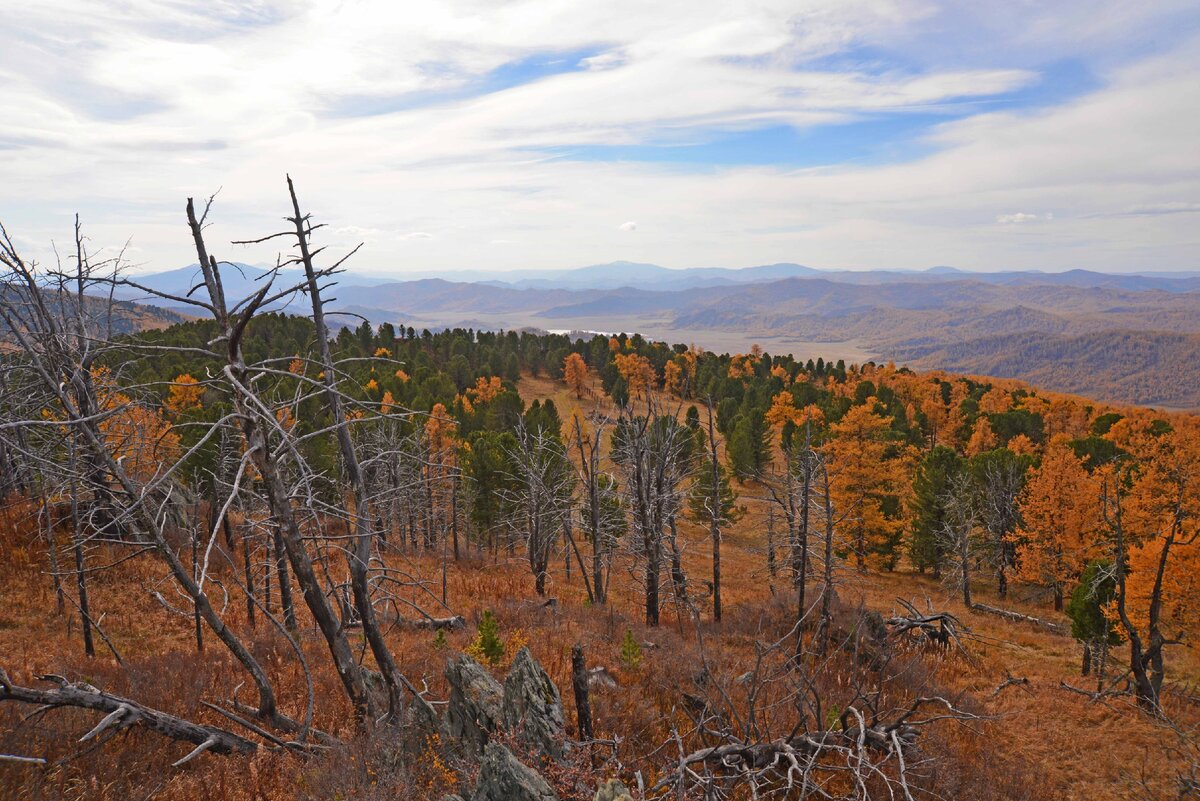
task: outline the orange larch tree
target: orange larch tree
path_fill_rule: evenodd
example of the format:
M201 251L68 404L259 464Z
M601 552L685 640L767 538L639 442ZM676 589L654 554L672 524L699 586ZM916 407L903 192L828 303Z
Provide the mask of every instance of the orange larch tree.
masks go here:
M664 377L663 382L664 390L672 394L682 397L685 388L684 386L683 369L677 360L670 360L664 366Z
M466 394L474 404L485 404L490 402L500 395L504 390L503 383L497 375L487 378L481 377L477 379L475 386L467 390Z
M188 374L183 374L178 376L170 386L164 406L169 416L176 419L188 412L202 407L201 400L204 393L204 388L195 378Z
M614 357L618 372L625 381L630 395L635 396L646 393L653 387L656 377L654 369L648 359L635 353L623 354L618 352Z
M163 465L173 463L180 455L180 438L161 411L136 402L128 395L115 389L115 383L106 367L92 370L99 407L109 415L100 422L99 427L109 453L119 460L128 474L139 481L146 482L156 475Z
M988 413L1002 413L1008 411L1012 408L1012 397L1010 392L1001 387L994 387L982 396L979 402L979 408L981 412Z
M1200 628L1200 611L1194 601L1200 591L1200 418L1181 414L1164 419L1132 414L1114 424L1107 436L1131 457L1126 470L1129 480L1127 494L1122 501L1122 475L1116 475L1106 485L1106 522L1114 536L1117 594L1114 612L1130 645L1130 667L1139 701L1144 707L1157 710L1165 673L1165 648L1184 641Z
M995 449L998 445L998 440L991 427L989 420L986 415L981 415L977 420L972 434L967 444L966 452L968 456L974 456Z
M860 572L865 572L867 554L872 553L889 554L903 526L903 519L885 514L885 501L903 484L904 470L901 460L887 457L891 444L891 420L874 412L872 402L852 407L841 420L831 426L832 438L826 448L831 461L830 480L835 509L850 537L851 549Z
M582 398L583 393L587 390L589 382L589 371L586 363L580 354L573 352L568 354L564 360L563 369L563 377L570 388L575 392L577 399Z
M1077 580L1090 559L1100 556L1098 533L1101 527L1098 486L1070 445L1066 435L1058 435L1049 444L1039 467L1033 472L1021 495L1021 517L1023 524L1017 535L1024 542L1017 574L1022 580L1048 586L1053 590L1055 610L1062 611L1065 591Z

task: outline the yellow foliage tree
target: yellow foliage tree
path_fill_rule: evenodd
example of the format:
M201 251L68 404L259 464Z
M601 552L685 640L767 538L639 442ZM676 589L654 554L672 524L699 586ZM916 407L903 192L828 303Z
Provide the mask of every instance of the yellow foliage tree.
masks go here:
M1024 542L1017 574L1023 580L1052 587L1055 610L1062 610L1065 591L1080 575L1090 559L1100 556L1098 533L1102 525L1098 482L1088 473L1083 462L1071 448L1068 437L1060 434L1051 441L1038 468L1032 473L1022 493L1021 514L1023 525L1017 534Z
M884 498L894 494L905 479L902 460L886 458L889 447L890 419L875 413L870 402L850 409L843 418L831 427L833 437L826 447L831 463L831 491L837 513L843 520L843 529L847 531L858 570L865 573L867 554L880 553L893 559L896 539L903 526L903 520L890 518L884 512Z
M1037 451L1037 447L1029 437L1024 434L1018 434L1010 439L1006 447L1017 455L1035 455Z
M1174 640L1200 630L1200 606L1195 602L1200 595L1200 417L1179 414L1166 422L1132 416L1115 424L1110 432L1117 445L1132 454L1139 464L1125 511L1125 526L1130 535L1128 595L1129 612L1135 626L1165 629L1163 636Z
M589 371L586 363L580 354L573 352L564 358L563 371L564 380L576 395L577 399L581 398L589 383Z
M478 378L474 387L467 390L467 394L472 401L476 404L484 404L493 400L501 394L504 390L502 382L500 378L496 376L488 378L482 377Z
M982 396L979 402L979 408L981 412L988 413L1002 413L1008 411L1012 408L1012 398L1010 392L1000 387L994 387Z
M982 415L977 419L975 427L966 448L967 456L974 456L994 449L998 446L998 441L991 427L989 420L986 416Z
M176 419L190 411L201 408L204 389L195 378L188 374L181 374L171 384L164 405L168 415Z
M92 372L99 408L108 415L100 421L99 428L107 448L121 463L125 471L136 480L144 482L149 480L161 470L163 465L171 463L180 456L180 438L161 411L137 403L128 395L115 389L115 383L108 368L96 368Z
M729 377L734 378L748 378L754 375L757 357L752 354L740 354L733 357L731 360L728 372Z
M929 435L929 449L939 444L948 444L951 440L951 411L943 401L937 388L921 402L921 410L925 417Z
M664 379L663 383L664 389L668 392L682 397L684 386L683 369L679 363L675 360L670 360L664 366Z
M625 381L631 396L635 396L647 392L653 385L656 377L654 369L649 360L635 353L625 354L617 353L614 358L618 372Z

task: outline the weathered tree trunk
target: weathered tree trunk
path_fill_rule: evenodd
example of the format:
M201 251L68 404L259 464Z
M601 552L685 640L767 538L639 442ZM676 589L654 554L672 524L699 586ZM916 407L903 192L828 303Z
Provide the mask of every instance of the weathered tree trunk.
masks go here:
M711 469L710 521L710 533L713 563L712 567L713 583L712 605L713 611L713 621L721 622L721 508L719 467L714 427L712 400L710 396L707 403L708 415L708 429L710 449Z
M1092 648L1089 642L1082 642L1082 655L1081 676L1089 676L1091 672L1092 658Z
M52 581L56 598L56 612L61 618L65 613L65 595L62 582L62 576L60 568L58 550L54 528L53 513L43 489L42 496L42 510L46 520L46 530L47 550L52 576Z
M777 574L777 570L775 558L774 529L775 520L773 507L769 507L766 524L766 535L767 539L766 556L766 561L768 574L771 579L775 578Z
M833 567L834 512L827 466L822 463L823 489L823 500L825 523L823 581L821 601L821 616L818 637L819 649L822 654L826 650L832 627ZM802 630L797 631L797 655L802 654Z
M807 613L806 593L809 569L809 532L811 512L811 500L813 469L813 454L811 448L811 424L806 422L803 458L800 506L796 548L798 552L798 571L795 579L797 596L797 608L798 620L802 620Z
M122 697L103 692L87 685L72 685L61 679L57 688L50 690L37 690L12 684L5 672L0 668L0 701L11 700L50 708L64 706L83 708L107 713L106 717L82 739L87 740L133 725L140 725L166 737L193 744L197 748L173 764L179 766L207 751L224 755L253 753L256 749L255 743L225 730L210 726L199 725Z
M286 628L290 631L294 632L298 630L288 566L288 559L281 529L278 525L272 525L272 537L273 557L281 608Z
M677 521L676 516L672 514L669 518L668 527L668 542L670 549L670 571L673 591L681 607L689 608L687 579L682 564L682 555L678 543Z
M92 628L83 543L82 521L80 511L78 482L75 477L77 464L76 447L73 441L70 446L71 490L72 539L79 612L86 656L90 658L95 657L95 652Z
M198 521L191 526L191 555L193 580L198 583L200 579L199 548L199 534ZM203 653L204 646L202 621L198 606L193 603L193 619L194 631L197 653ZM198 507L195 516L195 521L199 520ZM197 501L197 508L200 503Z
M460 475L457 469L454 473L451 494L451 527L453 551L453 559L457 563L460 558L458 514L458 500L460 484Z
M389 695L389 714L394 718L400 714L402 707L401 686L406 685L413 694L418 695L403 677L377 623L370 592L368 572L372 541L369 518L369 500L365 483L336 386L336 372L330 350L328 334L318 280L309 249L310 224L301 212L294 186L289 176L287 181L293 209L297 241L308 284L308 291L312 305L314 326L325 376L325 396L332 415L344 468L354 495L353 525L355 534L353 557L350 561L352 587L364 633L387 686ZM363 697L369 711L369 698ZM356 681L361 685L361 674Z
M580 741L589 741L594 737L589 695L588 676L583 650L580 643L575 643L572 648L572 682L577 713L578 725L577 731Z
M254 573L252 568L250 550L251 545L247 535L248 527L243 526L240 539L242 548L244 577L246 588L246 612L248 624L252 630L256 627L256 610ZM223 520L228 537L230 524L227 514Z
M645 605L646 625L654 627L659 626L659 589L661 569L661 546L657 540L650 538L652 541L646 543L647 551L646 556L647 560L645 582Z
M223 371L234 387L233 406L239 417L247 449L259 474L274 521L282 530L285 548L308 607L328 645L335 667L357 715L364 720L369 719L370 705L362 674L347 640L340 621L335 616L316 575L291 505L291 500L278 472L276 463L260 421L262 410L256 406L257 399L250 387L250 377L241 352L241 341L245 328L270 288L267 284L248 302L235 321L229 319L215 258L210 257L203 239L203 229L195 214L193 201L188 199L187 216L218 325L227 331L227 364Z

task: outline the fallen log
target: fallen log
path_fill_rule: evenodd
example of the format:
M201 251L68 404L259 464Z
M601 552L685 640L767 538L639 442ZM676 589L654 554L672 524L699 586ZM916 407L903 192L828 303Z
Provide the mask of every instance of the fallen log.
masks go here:
M49 707L76 707L106 713L99 723L81 738L82 742L137 725L174 740L190 743L196 747L172 766L179 767L206 752L224 755L253 753L257 748L256 743L223 729L195 723L116 695L104 692L86 683L73 683L60 676L51 675L39 676L40 680L57 685L55 689L41 690L14 685L4 670L0 667L0 701L15 701Z
M757 775L761 778L773 772L792 776L790 768L817 764L824 758L835 755L849 759L861 779L869 775L883 777L882 764L895 759L903 785L904 759L915 754L918 740L924 726L940 720L979 720L979 716L958 709L943 697L921 697L891 722L867 722L862 714L849 707L840 717L841 728L821 731L795 732L788 736L764 742L733 741L700 749L689 754L681 753L674 769L665 774L651 789L655 792L671 786L679 787L692 772L692 766L703 764L709 770L743 778ZM928 705L942 706L945 712L921 719L913 719L917 712Z
M954 614L946 612L931 612L927 614L920 613L913 604L898 597L897 602L904 608L908 615L895 615L884 622L892 634L899 635L918 636L922 635L928 640L944 647L948 647L952 643L966 653L959 631L969 635L970 631Z
M431 617L413 620L398 620L399 624L407 627L419 629L436 630L442 629L457 630L465 627L465 620L463 616L457 615L449 617L436 618Z
M24 764L42 765L46 764L46 759L35 757L28 757L24 756L0 753L0 762L10 762Z
M1067 628L1061 624L1009 610L978 603L974 603L970 609L983 612L1016 622L1026 622L1037 626L1056 634L1064 635L1068 633Z
M465 618L460 615L439 618L430 616L414 619L406 618L395 615L386 615L380 614L379 619L381 623L409 628L428 630L437 630L442 629L457 630L465 627ZM346 628L357 628L362 624L358 621L346 623Z
M1027 677L1014 677L1010 675L997 686L988 697L995 698L1000 695L1002 691L1011 686L1019 686L1025 688L1031 683Z

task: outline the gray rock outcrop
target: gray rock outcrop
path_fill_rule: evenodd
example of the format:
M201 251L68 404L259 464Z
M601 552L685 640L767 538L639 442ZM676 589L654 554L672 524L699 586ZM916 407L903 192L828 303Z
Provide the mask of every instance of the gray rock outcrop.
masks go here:
M516 736L523 744L544 755L559 759L564 753L565 728L563 706L558 688L527 648L522 648L515 658L504 684L502 718L505 728Z
M503 719L503 689L489 671L468 655L464 654L448 662L445 675L450 686L450 694L446 715L446 725L449 734L471 748L477 753L483 750L491 735Z
M470 801L558 801L557 795L541 775L523 764L505 747L497 743L489 743L485 748L477 786Z

